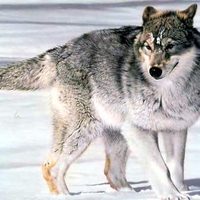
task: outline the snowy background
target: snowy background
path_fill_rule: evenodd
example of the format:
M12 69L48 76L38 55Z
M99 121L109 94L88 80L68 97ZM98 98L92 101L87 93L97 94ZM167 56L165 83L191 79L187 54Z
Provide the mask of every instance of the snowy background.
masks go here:
M0 200L62 200L66 199L71 200L129 200L133 199L138 200L152 200L156 198L138 161L133 154L129 160L127 170L127 177L135 192L115 192L109 186L103 173L104 163L104 153L103 146L100 140L95 141L79 160L70 167L66 178L70 191L74 193L74 196L51 196L48 191L46 184L43 180L40 167L47 154L50 147L52 130L51 119L51 112L48 105L49 91L26 92L16 91L0 91ZM0 65L34 56L52 47L66 43L69 40L91 30L115 27L119 27L123 25L141 25L141 17L144 7L148 5L152 5L159 9L184 9L192 3L198 3L200 7L200 2L194 1L162 1L100 0L81 0L68 1L62 0L0 0ZM193 199L200 199L200 121L190 129L188 139L187 146L185 170L185 176L186 182L191 190L189 193ZM200 8L195 19L195 26L200 29Z

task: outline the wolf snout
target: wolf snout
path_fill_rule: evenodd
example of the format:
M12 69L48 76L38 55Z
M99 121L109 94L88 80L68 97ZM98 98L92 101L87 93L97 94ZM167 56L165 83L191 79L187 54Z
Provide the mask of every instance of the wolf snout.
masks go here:
M149 71L150 75L154 78L156 79L160 78L160 77L162 74L162 69L157 67L151 67Z

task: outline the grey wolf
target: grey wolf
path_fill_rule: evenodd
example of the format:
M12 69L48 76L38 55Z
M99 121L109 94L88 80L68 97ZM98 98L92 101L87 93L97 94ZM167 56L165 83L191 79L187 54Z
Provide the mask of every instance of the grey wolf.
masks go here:
M53 113L53 121L54 129L52 146L49 155L42 166L43 175L51 192L58 194L70 194L64 178L68 168L87 148L95 138L102 137L105 144L106 159L104 172L111 186L117 190L132 189L125 177L126 163L131 150L135 152L147 173L150 182L159 199L190 199L187 195L180 193L185 189L183 172L184 166L185 145L188 128L198 119L200 112L200 89L199 85L200 75L200 58L199 54L200 44L200 34L193 26L193 20L198 5L194 4L182 11L159 11L150 6L146 7L143 13L143 23L141 27L129 26L120 28L94 31L83 35L70 41L66 44L49 50L35 58L11 64L0 69L0 88L6 90L33 90L45 88L51 88L51 105ZM164 160L159 148L158 136L164 137L167 159Z

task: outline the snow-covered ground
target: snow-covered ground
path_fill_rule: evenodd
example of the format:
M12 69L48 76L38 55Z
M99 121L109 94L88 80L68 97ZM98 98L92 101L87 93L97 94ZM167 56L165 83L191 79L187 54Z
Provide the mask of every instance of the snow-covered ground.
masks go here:
M44 91L31 92L11 91L0 91L0 200L62 200L66 199L71 200L128 200L133 199L144 200L157 199L154 193L151 189L143 170L134 155L130 157L127 168L127 178L136 192L114 192L109 186L103 173L104 163L104 153L103 146L100 140L96 140L78 161L71 166L66 178L70 190L75 195L66 197L62 196L50 196L46 184L42 178L40 166L47 154L50 147L52 130L51 121L51 113L48 103L49 91ZM0 0L0 64L4 64L9 62L31 57L57 45L63 44L69 40L85 32L92 30L113 27L118 27L124 25L140 25L143 8L147 5L153 5L160 9L183 9L190 5L193 1L118 1L111 0L107 1L69 1L62 0L58 1L44 1L34 0L28 1ZM193 199L200 199L200 121L190 129L188 139L186 156L185 173L186 182L191 190L189 193ZM195 26L200 28L200 11L198 11L195 21Z

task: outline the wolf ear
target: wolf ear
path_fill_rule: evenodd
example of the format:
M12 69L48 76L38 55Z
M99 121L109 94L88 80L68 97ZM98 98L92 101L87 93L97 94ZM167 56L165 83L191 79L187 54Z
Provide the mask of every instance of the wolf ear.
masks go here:
M155 7L149 6L145 8L143 12L143 17L142 15L143 23L144 23L149 20L150 17L155 14L159 12L159 11L154 8Z
M178 15L181 19L185 20L186 24L189 26L193 26L193 19L196 13L197 9L197 4L193 4L186 9L182 11L180 11L179 10Z

